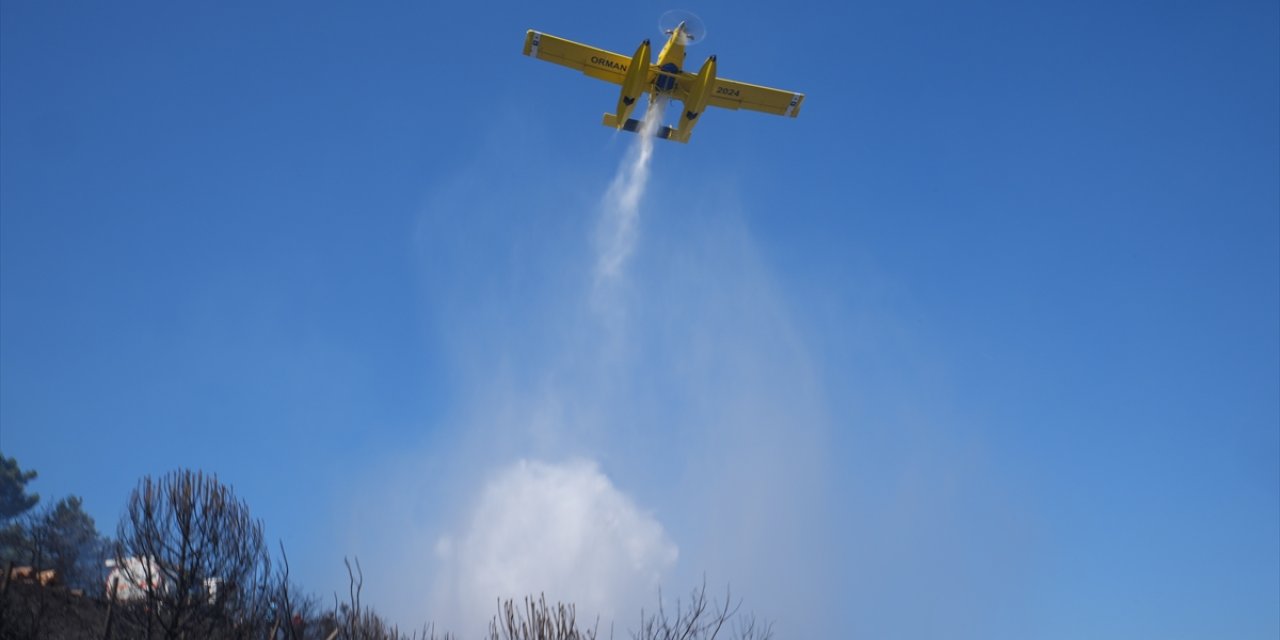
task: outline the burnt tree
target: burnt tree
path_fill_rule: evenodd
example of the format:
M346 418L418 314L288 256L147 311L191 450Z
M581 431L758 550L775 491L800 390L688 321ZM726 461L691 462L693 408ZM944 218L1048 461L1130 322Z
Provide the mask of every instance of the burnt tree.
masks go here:
M247 505L213 475L183 469L158 478L144 477L133 491L118 528L115 550L116 562L125 578L138 587L142 593L126 606L132 627L149 638L155 632L166 638L261 636L261 628L270 624L273 589L270 564L261 522L251 517Z

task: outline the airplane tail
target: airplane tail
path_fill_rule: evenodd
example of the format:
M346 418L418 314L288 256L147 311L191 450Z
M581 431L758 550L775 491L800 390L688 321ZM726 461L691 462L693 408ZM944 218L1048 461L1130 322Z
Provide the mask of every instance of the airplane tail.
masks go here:
M616 114L605 113L602 124L611 128L620 129L634 133L640 131L643 123L641 121L631 118L628 119L619 127L619 120ZM654 135L659 138L684 143L688 142L688 136L682 137L679 131L669 126L659 126Z

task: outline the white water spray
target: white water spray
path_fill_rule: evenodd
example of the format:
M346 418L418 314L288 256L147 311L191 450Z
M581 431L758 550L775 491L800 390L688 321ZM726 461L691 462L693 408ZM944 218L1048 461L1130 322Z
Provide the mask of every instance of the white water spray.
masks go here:
M597 283L617 278L635 246L639 208L647 184L655 137L667 104L667 98L659 98L650 102L635 141L606 192L602 207L602 217L598 226L596 242L597 254L595 273Z

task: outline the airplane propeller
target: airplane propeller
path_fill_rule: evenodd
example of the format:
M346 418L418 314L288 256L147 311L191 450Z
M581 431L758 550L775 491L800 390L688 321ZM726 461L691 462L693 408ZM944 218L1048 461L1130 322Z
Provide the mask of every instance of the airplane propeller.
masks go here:
M659 20L659 30L666 35L671 35L683 22L686 42L685 46L692 46L700 43L706 39L707 30L702 20L695 14L686 10L674 9L663 13Z

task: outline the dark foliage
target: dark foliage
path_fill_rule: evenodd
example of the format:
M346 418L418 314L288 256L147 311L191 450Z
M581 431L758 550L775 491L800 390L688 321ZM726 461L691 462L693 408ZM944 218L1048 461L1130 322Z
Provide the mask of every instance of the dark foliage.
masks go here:
M39 499L38 494L27 494L26 485L37 477L37 473L32 470L22 471L15 458L7 458L0 454L0 524L24 513L36 505Z

